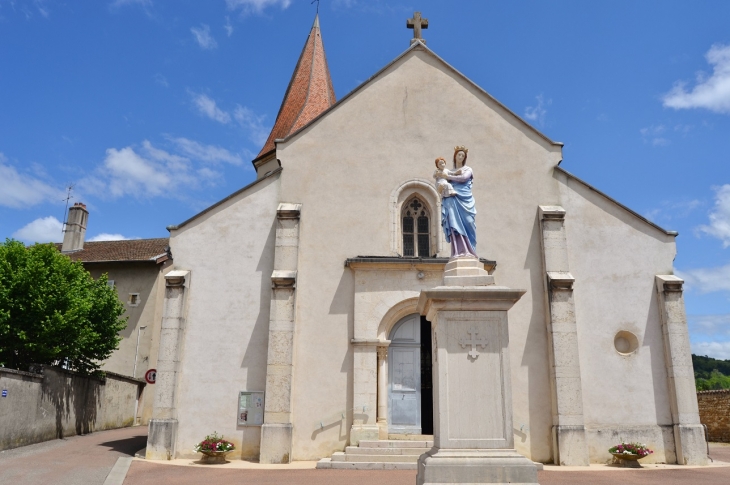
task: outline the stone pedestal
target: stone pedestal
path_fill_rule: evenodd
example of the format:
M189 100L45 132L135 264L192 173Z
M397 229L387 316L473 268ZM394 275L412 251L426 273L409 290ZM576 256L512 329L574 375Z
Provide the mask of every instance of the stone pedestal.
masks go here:
M453 275L465 283L478 282L473 286L443 286L421 292L418 309L432 324L433 357L434 433L434 448L419 458L417 485L450 483L467 484L494 483L537 484L537 468L532 462L514 450L507 311L521 298L525 291L496 286L476 286L488 279L476 270L472 275ZM454 265L458 270L463 260L456 260Z
M261 427L260 464L286 464L291 463L291 455L293 432L293 425L289 423L274 424L266 423Z

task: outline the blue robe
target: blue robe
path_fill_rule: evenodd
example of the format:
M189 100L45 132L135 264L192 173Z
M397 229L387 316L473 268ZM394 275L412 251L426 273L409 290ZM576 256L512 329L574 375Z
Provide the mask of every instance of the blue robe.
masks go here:
M442 199L442 226L447 242L451 242L451 236L453 230L467 238L474 249L476 249L476 226L475 221L476 211L474 198L472 194L472 186L473 178L471 175L466 182L458 182L454 180L449 181L457 194Z

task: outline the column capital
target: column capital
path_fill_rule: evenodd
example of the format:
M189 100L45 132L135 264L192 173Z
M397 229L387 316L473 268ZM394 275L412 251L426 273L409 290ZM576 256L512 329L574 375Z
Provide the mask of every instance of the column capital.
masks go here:
M299 219L301 211L302 204L294 203L280 203L277 209L277 219Z
M164 276L166 283L166 287L175 287L184 286L185 282L189 275L191 271L179 270L174 270L169 272Z
M566 213L565 209L560 206L538 206L539 210L540 220L564 220Z
M683 288L684 280L674 275L656 275L656 282L658 291L671 292L682 292Z
M556 272L548 271L547 276L550 287L553 290L572 290L575 279L570 272Z
M296 285L297 271L278 270L274 270L271 276L272 284L272 288L295 288Z

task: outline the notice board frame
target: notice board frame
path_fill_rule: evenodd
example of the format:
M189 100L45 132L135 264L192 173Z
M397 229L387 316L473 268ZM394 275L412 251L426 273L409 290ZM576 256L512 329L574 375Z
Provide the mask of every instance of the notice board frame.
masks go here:
M238 403L237 426L259 426L263 425L264 417L265 391L239 391Z

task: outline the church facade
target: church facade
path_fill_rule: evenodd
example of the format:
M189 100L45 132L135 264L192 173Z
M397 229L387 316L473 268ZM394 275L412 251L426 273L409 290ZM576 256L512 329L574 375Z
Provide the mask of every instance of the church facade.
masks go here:
M323 458L363 441L432 434L431 351L430 323L416 311L420 292L441 285L450 250L441 227L441 201L432 177L435 157L444 156L450 166L455 144L467 147L477 213L477 255L498 284L527 291L508 313L515 448L534 461L570 465L609 460L608 448L623 440L645 442L654 452L645 462L706 463L704 436L699 421L680 278L672 276L676 233L662 229L561 168L563 144L550 140L444 61L417 38L406 51L345 97L336 102L318 24L315 20L271 133L255 163L256 181L181 224L169 227L173 267L167 274L154 403L147 450L149 460L196 456L192 446L214 430L238 446L234 455L271 464Z

